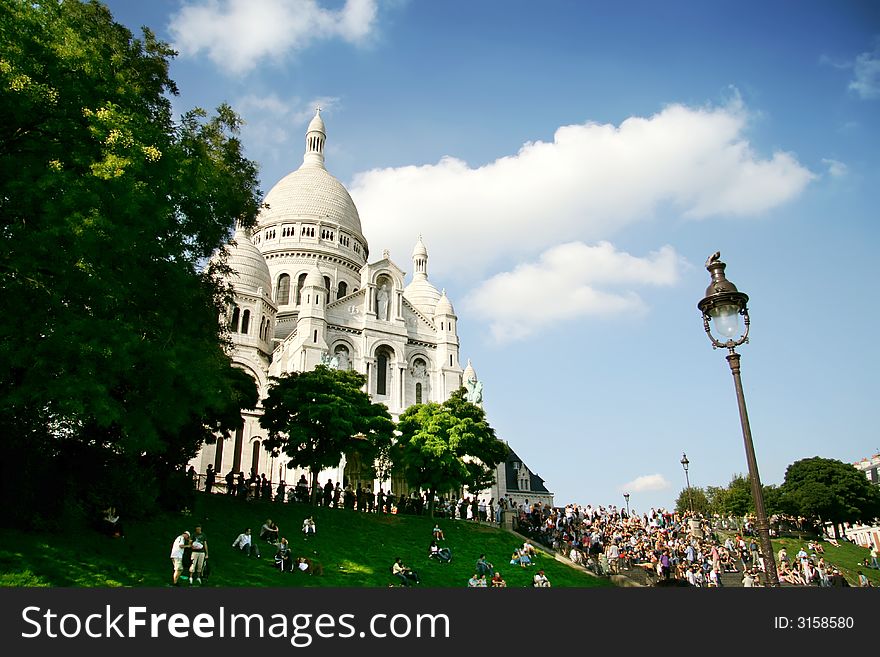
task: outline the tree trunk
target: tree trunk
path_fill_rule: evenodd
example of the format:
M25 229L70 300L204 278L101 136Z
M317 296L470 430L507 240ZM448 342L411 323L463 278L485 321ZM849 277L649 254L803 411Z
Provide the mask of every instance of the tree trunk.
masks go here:
M434 519L434 512L435 492L433 488L430 488L428 492L428 503L429 515L432 520Z

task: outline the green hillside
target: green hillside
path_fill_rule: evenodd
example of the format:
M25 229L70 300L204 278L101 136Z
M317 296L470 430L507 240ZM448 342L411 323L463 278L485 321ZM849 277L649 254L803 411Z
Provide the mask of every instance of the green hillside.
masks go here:
M208 540L212 573L203 586L242 587L314 586L319 587L386 587L396 581L388 569L398 555L421 575L421 587L466 587L475 562L481 552L501 571L509 587L529 587L536 568L543 568L554 587L582 587L611 586L608 582L562 564L548 554L540 554L531 568L509 566L510 554L523 540L509 532L467 521L438 519L453 555L452 563L441 564L426 557L434 523L426 517L366 514L353 511L318 508L297 504L278 504L199 494L192 512L125 523L125 538L110 538L91 529L78 528L52 533L34 533L0 529L0 586L58 586L81 587L126 586L165 586L171 583L171 562L169 556L173 540L184 530L200 524ZM255 536L268 516L275 520L284 536L290 541L294 557L303 555L322 567L323 574L282 573L273 567L274 548L261 542L262 559L248 558L230 546L238 534L250 526ZM303 518L314 515L318 534L306 541L301 531Z

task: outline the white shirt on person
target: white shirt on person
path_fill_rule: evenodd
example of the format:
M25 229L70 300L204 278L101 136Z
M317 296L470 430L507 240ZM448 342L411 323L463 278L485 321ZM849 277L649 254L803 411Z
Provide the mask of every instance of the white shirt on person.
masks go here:
M236 539L232 545L234 547L244 548L245 546L252 545L252 534L242 533Z

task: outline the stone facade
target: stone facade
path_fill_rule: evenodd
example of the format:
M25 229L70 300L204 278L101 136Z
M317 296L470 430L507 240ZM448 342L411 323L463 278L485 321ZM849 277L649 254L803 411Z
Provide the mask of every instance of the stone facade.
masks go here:
M324 166L325 125L319 111L308 126L303 164L278 182L268 194L252 235L238 228L228 250L235 299L224 320L228 323L234 344L233 361L253 375L264 399L270 377L293 371L306 371L325 361L336 367L353 369L367 376L367 390L374 401L384 403L395 419L411 404L444 401L465 382L460 362L456 315L451 301L428 280L428 251L420 236L412 253L413 278L407 286L403 269L385 252L373 262L356 207L346 189ZM211 462L220 480L229 471L264 474L275 484L284 479L289 485L296 482L302 472L285 470L285 458L275 459L260 446L266 433L259 425L260 409L243 414L244 424L234 437L203 448L192 464L201 474ZM320 480L379 485L362 477L359 464L342 461L338 467L321 473ZM396 494L406 489L402 481L390 482Z

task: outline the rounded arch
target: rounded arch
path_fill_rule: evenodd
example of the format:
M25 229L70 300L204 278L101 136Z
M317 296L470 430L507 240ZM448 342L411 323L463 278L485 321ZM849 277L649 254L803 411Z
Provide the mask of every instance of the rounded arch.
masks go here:
M258 387L258 391L261 397L263 396L268 382L265 374L260 370L248 363L238 360L234 360L232 364L233 366L244 371L254 379Z
M283 271L278 277L276 284L275 302L279 305L286 305L290 303L291 278L289 274Z
M338 365L338 369L353 369L352 363L357 354L356 347L347 340L343 339L338 339L330 345L330 355L337 358Z
M388 280L391 284L391 288L395 290L403 290L404 286L402 277L400 277L398 273L387 267L383 267L383 268L370 272L369 283L378 286L380 285L383 278Z

